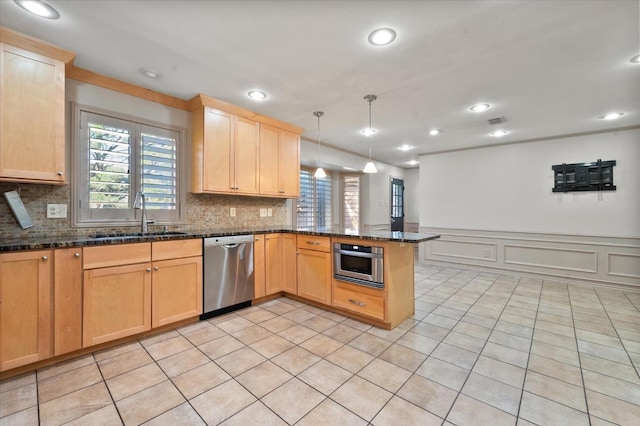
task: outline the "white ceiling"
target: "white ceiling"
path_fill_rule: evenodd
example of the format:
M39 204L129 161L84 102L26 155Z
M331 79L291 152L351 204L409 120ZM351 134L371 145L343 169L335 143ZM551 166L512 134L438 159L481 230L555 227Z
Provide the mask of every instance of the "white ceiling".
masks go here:
M368 107L363 95L374 94L379 98L372 104L373 126L379 131L372 139L374 159L407 168L407 161L426 153L640 125L640 65L630 63L630 58L640 52L639 0L571 1L329 1L302 0L278 1L78 1L48 0L62 15L59 20L47 20L29 15L10 0L1 0L0 24L77 52L76 66L184 99L202 93L305 128L304 136L315 140L317 123L312 111L323 110L321 142L368 156L368 140L359 131L368 124ZM380 27L393 27L399 36L391 46L375 47L367 43L368 32ZM487 119L504 116L509 134L498 140L487 135L497 127L488 125ZM250 101L245 94L254 87L268 92L268 101ZM142 67L152 67L163 73L160 80L149 80L137 71ZM600 120L597 116L614 111L625 112L624 118L613 121ZM468 107L483 101L493 106L484 113L471 113ZM406 153L397 148L405 143L416 147ZM438 137L427 134L432 127L443 131Z

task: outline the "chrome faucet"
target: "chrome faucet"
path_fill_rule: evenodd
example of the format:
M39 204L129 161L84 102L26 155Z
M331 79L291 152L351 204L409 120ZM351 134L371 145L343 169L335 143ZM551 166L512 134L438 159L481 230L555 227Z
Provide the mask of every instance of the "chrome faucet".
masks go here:
M146 200L145 195L142 191L138 191L136 194L133 206L134 209L142 209L141 228L141 233L147 233L148 229L148 224L154 221L147 221L146 212Z

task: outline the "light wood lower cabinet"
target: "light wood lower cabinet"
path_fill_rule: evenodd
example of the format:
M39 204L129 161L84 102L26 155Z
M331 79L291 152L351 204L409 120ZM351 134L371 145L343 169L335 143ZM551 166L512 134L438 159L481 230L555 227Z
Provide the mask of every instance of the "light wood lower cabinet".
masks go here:
M326 237L319 237L303 235L298 235L297 240L298 253L297 264L297 294L302 297L329 305L331 304L332 262L332 257L330 251L330 238Z
M265 260L265 235L255 235L254 238L254 298L257 299L265 296L266 294Z
M265 234L265 294L268 295L282 291L283 274L282 265L282 239L281 234Z
M52 263L50 250L9 253L0 254L0 372L38 361L50 357L52 348L51 333L51 297L52 293L51 284Z
M282 267L283 271L282 276L282 290L293 294L297 294L297 264L296 255L297 251L296 246L296 234L282 234Z
M153 262L152 289L152 327L157 327L196 316L201 314L203 309L202 294L202 256Z
M83 276L82 261L82 248L70 248L54 250L54 327L54 352L55 356L73 351L82 348L82 295L83 289L82 280Z
M264 295L269 295L284 291L295 294L297 287L296 282L297 278L296 273L296 234L289 234L274 233L264 235L264 257L260 252L262 243L258 240L258 257L256 258L254 253L254 271L261 267L260 262L264 263ZM259 291L262 291L262 279L259 275L263 272L261 270L256 277L256 286L260 286ZM255 244L253 249L256 250Z
M88 270L84 274L84 288L83 343L85 347L102 343L146 331L151 328L151 263L120 266Z

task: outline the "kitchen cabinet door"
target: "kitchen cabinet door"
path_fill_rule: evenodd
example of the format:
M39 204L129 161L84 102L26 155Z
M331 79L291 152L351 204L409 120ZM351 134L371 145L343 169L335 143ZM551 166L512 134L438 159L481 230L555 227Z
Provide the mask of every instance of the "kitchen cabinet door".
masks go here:
M254 240L254 298L257 299L266 295L266 287L265 264L265 235L255 235Z
M282 242L282 262L283 276L282 281L283 291L294 294L298 294L297 279L297 251L296 234L281 234Z
M151 326L151 262L131 265L85 270L84 274L83 315L83 347L102 343L149 330Z
M158 327L202 314L203 305L202 256L153 262L152 291L152 327Z
M302 297L322 303L327 305L331 305L331 287L332 281L331 258L332 253L305 249L299 249L297 266L298 272L297 277L298 295Z
M53 295L54 303L54 356L66 353L82 348L82 248L71 248L69 249L55 249L54 254L54 291Z
M35 362L50 357L52 348L51 337L51 275L52 271L51 250L0 254L0 372Z
M292 198L299 197L299 173L300 169L299 150L299 135L262 124L260 131L260 194L265 195Z
M6 44L0 44L0 124L0 180L56 184L66 184L65 159L65 63Z
M204 131L203 140L199 143L203 144L201 161L202 173L202 192L222 192L226 193L233 192L232 169L233 139L233 125L234 115L204 107Z
M300 168L299 147L299 136L293 133L284 131L279 132L280 141L279 145L280 149L280 167L279 171L280 195L289 198L295 198L299 197Z
M282 251L282 238L281 234L265 234L265 292L267 296L282 291L283 286Z
M239 117L235 117L234 159L233 166L234 192L241 194L250 195L259 193L259 124L255 121Z

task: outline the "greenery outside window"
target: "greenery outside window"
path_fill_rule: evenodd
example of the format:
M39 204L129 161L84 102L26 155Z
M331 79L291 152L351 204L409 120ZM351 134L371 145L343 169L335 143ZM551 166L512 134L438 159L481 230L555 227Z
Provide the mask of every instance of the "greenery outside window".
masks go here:
M147 217L159 224L183 223L184 191L182 187L182 148L183 130L118 116L114 114L94 111L76 106L76 116L77 120L74 156L74 177L73 204L74 224L78 226L100 226L135 225L141 220L141 211L132 208L136 193L140 190L145 194Z

